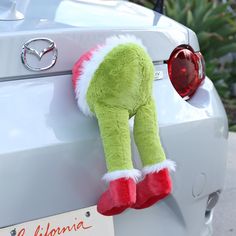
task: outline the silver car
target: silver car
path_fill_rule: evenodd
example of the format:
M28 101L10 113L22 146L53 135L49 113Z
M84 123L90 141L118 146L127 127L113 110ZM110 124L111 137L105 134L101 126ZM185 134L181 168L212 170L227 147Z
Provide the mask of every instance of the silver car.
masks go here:
M212 221L214 208L223 188L226 162L226 154L228 131L226 114L218 95L210 79L204 76L204 63L195 33L184 26L165 16L153 11L126 1L68 0L29 0L13 2L9 0L1 0L0 7L0 140L0 235L33 236L25 230L35 222L34 235L54 236L59 235L77 235L73 221L67 224L71 212L78 211L85 217L93 217L91 222L97 227L97 233L86 231L86 235L126 236L130 235L141 236L147 235L184 236L212 236ZM128 210L114 218L101 216L90 206L95 206L106 185L100 179L106 171L103 150L96 119L85 117L77 108L71 81L71 70L73 65L82 54L94 46L103 42L108 36L130 34L141 39L147 48L155 67L154 95L157 108L161 139L167 156L177 163L177 171L172 173L173 185L173 192L168 198L145 210ZM133 159L137 168L141 166L136 146L132 140ZM46 231L50 220L57 222L59 216L60 221L54 231ZM111 230L109 234L104 227L99 227L103 220ZM132 118L129 123L132 130Z

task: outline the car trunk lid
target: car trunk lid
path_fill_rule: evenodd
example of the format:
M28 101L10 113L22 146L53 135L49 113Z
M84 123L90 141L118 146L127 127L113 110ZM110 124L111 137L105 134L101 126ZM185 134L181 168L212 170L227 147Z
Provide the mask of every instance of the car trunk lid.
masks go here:
M83 53L99 44L102 44L106 38L112 35L131 34L141 39L146 47L153 61L164 61L168 59L171 53L177 46L189 43L189 29L166 17L143 7L128 2L114 1L85 1L76 1L66 0L64 1L51 1L44 4L40 1L29 1L28 5L17 7L23 9L25 19L21 21L0 21L0 27L2 30L0 36L0 49L5 59L1 60L0 69L0 80L7 80L37 77L70 73L72 67L75 62ZM46 70L30 70L23 65L21 57L22 52L22 48L29 40L38 39L28 45L31 49L35 49L39 54L50 45L41 39L47 38L54 42L58 52L57 59L54 66ZM26 54L28 64L35 68L42 69L51 64L54 56L53 51L46 53L40 57L27 51Z

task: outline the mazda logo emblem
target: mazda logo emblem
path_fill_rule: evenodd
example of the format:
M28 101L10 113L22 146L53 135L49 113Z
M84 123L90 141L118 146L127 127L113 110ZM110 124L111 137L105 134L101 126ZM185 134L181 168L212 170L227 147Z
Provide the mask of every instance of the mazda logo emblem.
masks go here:
M57 60L58 52L56 45L51 39L45 38L35 38L28 41L23 45L22 50L21 57L23 65L29 70L34 71L42 71L47 70L53 67L55 64ZM35 57L34 59L30 58L31 54ZM43 61L42 59L46 57L45 54L47 54L47 58ZM35 63L35 59L35 58L37 59Z

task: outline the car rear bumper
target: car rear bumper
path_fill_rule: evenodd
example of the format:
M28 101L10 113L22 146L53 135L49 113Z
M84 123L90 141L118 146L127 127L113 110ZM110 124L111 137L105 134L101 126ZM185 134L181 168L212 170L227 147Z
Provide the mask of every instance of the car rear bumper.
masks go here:
M105 171L104 155L96 119L84 117L78 110L71 87L70 76L56 76L43 78L4 82L0 84L1 129L0 140L0 186L1 190L0 201L0 228L31 220L90 206L95 205L104 188L104 184L100 180ZM186 102L179 96L170 84L169 78L154 82L154 95L157 106L161 138L167 157L177 162L177 170L172 175L174 188L171 196L153 207L141 211L129 210L114 218L116 236L126 236L132 234L137 236L150 235L163 235L200 236L211 235L211 222L209 215L205 216L205 212L208 198L211 193L222 190L224 181L226 160L227 138L228 134L227 119L223 107L211 81L207 79L190 101ZM140 160L132 138L133 156L135 166L141 168ZM132 118L130 124L131 129L133 124Z

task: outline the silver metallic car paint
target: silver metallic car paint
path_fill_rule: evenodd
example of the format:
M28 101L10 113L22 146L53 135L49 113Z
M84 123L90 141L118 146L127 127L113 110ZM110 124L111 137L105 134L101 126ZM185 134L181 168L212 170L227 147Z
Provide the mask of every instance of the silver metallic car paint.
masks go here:
M107 22L99 22L100 26L96 28L94 22L88 22L89 14L71 14L69 23L64 21L68 18L62 16L70 11L62 12L62 6L70 7L76 1L60 0L29 0L17 2L19 8L25 15L25 20L17 23L13 22L0 23L0 49L1 53L0 74L0 106L1 110L0 127L0 227L4 227L22 222L95 205L105 185L100 180L105 171L104 157L96 119L84 117L78 110L72 88L70 75L55 75L70 70L76 59L85 51L95 44L103 42L106 37L113 34L131 33L142 39L154 61L166 61L173 49L181 44L190 44L196 52L200 50L195 33L166 17L140 7L134 7L129 3L115 2L116 11L107 5L107 1L98 4L99 9L111 15ZM223 107L211 81L207 79L188 102L184 101L174 89L168 77L166 64L155 66L157 71L162 71L163 78L154 82L154 94L157 106L161 137L167 156L177 162L177 172L172 174L174 185L173 195L149 209L137 211L130 210L114 218L116 236L134 235L139 236L147 235L208 236L212 235L211 225L212 214L204 216L209 194L222 189L225 170L227 138L227 121ZM20 56L22 45L29 40L36 37L47 37L54 41L58 48L58 62L48 71L56 76L3 82L8 79L26 78L30 76L41 77L45 72L34 73L27 70L21 63ZM135 166L141 167L137 151L132 138L132 147ZM86 3L89 11L98 14L94 5ZM119 28L116 23L123 11L124 15ZM79 7L85 7L85 1L77 1ZM43 3L48 6L42 11ZM133 124L131 119L130 124L131 130Z
M103 152L96 121L95 119L84 117L78 110L74 98L69 75L29 80L2 82L0 88L1 125L0 142L0 188L4 190L0 196L0 228L9 225L72 210L95 205L104 187L100 179L105 171ZM199 236L201 231L205 226L205 220L204 211L209 193L222 189L224 176L227 129L225 113L213 86L211 82L207 79L189 103L181 99L170 84L169 78L154 82L154 93L157 104L162 141L168 157L176 161L178 166L177 171L173 174L174 188L173 194L163 202L149 209L142 211L131 210L120 216L114 217L116 236L124 236L133 233L139 236L143 236L147 227L151 235L162 234L171 235L175 232L182 236ZM194 197L192 193L196 177L203 172L206 176L205 187L199 196ZM132 144L135 165L140 168L140 161L134 144ZM205 99L200 99L204 93ZM173 227L167 227L170 223ZM132 119L130 125L132 129Z
M111 1L102 1L104 4L86 4L78 1L76 5L94 9L100 7L90 24L82 27L83 24L89 23L88 18L91 18L89 14L83 14L82 9L79 14L71 14L74 7L69 5L76 3L73 1L62 1L56 0L45 3L50 10L39 11L42 1L29 1L26 11L26 19L22 22L0 22L1 35L0 36L0 48L1 54L5 56L4 60L1 60L0 67L0 80L13 77L20 76L35 75L36 73L28 70L23 66L20 56L22 46L28 41L34 38L47 38L53 40L57 46L58 50L58 60L54 67L45 72L37 73L37 75L50 72L54 73L71 70L73 64L80 55L98 43L103 43L106 37L116 34L132 34L142 39L144 44L147 48L153 60L153 61L168 60L171 53L177 46L184 44L189 44L189 39L191 39L190 44L195 51L199 51L199 47L196 36L192 31L169 18L142 7L127 2L119 3L112 1L115 6L105 6ZM108 25L104 25L96 26L97 22L96 17L99 18L98 12L103 11L110 12L111 16L106 21ZM40 65L40 61L35 57L31 57L28 62L29 64ZM51 63L51 57L46 54L41 59L46 65ZM60 10L62 4L66 4L71 7L71 11L64 11ZM71 19L66 24L59 23L61 18ZM75 27L72 22L77 22L82 25ZM42 46L39 41L35 47L41 48ZM123 11L122 22L120 15Z
M70 71L74 63L80 55L98 43L103 43L106 37L116 34L128 34L136 35L137 37L142 39L150 54L153 60L154 61L167 60L174 48L181 44L188 44L188 35L185 29L181 32L176 33L174 40L171 31L163 30L164 31L159 30L159 31L151 29L147 31L141 30L127 31L129 30L95 30L91 29L81 30L78 29L74 30L70 29L68 30L56 30L52 32L38 33L36 32L32 33L28 32L22 35L22 33L18 35L14 34L0 36L0 50L2 54L7 55L5 60L2 60L0 64L0 79L6 77L35 74L35 72L30 71L25 68L21 61L21 48L29 39L44 37L51 39L56 43L58 50L58 54L57 63L49 70L46 72ZM28 63L36 65L38 58L29 58ZM42 60L50 60L44 64L50 64L51 56L47 57L46 53L42 58ZM38 42L38 48L45 47L42 45ZM173 32L178 30L174 29Z
M22 20L24 19L24 15L15 8L17 8L16 3L15 1L11 1L11 4L8 9L7 6L4 10L4 8L0 8L0 21L17 21Z

